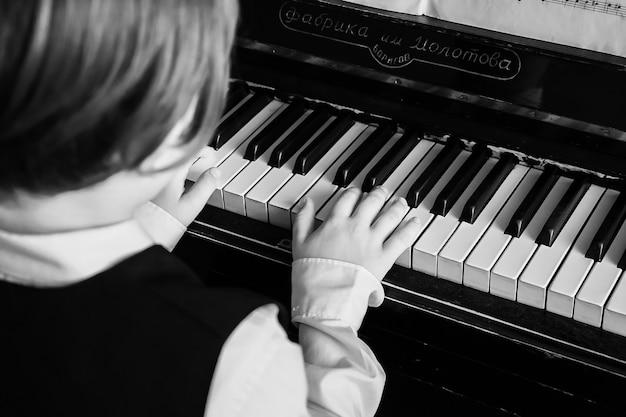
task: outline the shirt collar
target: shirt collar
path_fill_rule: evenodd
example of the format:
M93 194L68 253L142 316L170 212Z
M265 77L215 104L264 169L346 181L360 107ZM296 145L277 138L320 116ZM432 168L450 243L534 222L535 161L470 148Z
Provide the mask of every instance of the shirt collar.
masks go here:
M36 235L22 235L0 230L0 279L31 286L42 287L51 287L68 285L90 277L155 244L135 218L121 223L90 229L60 233Z

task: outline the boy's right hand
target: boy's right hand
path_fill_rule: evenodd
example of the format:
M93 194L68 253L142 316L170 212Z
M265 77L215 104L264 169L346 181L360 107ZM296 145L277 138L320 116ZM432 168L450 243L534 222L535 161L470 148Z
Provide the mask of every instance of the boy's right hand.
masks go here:
M294 221L293 232L293 260L304 258L327 258L357 264L365 268L381 280L404 250L408 248L418 237L419 229L419 222L416 217L402 223L406 207L406 200L402 198L397 199L383 209L388 194L384 188L379 187L364 196L358 188L351 188L344 191L334 206L328 219L314 231L315 209L312 202L306 198L301 203Z
M201 150L197 159L191 160L179 168L171 181L152 202L168 212L182 224L186 227L194 220L205 206L213 193L216 189L218 180L220 174L219 169L214 167L215 152L212 148L206 147ZM195 173L194 182L191 186L185 189L185 182L189 175L190 170L195 166L200 167L199 173Z

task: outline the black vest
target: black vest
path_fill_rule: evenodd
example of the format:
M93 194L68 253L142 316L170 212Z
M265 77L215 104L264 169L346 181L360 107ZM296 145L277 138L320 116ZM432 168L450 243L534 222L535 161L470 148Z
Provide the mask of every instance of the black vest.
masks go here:
M202 416L216 362L223 344L234 329L252 310L271 301L262 296L241 289L211 288L202 283L183 263L160 247L155 246L88 280L58 289L37 289L0 281L0 415L45 416L177 416Z

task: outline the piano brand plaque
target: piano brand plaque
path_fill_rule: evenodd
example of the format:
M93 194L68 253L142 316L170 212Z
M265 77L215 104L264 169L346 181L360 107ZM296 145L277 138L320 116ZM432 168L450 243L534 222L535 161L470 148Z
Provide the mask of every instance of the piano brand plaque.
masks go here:
M364 13L360 15L350 14L339 8L330 9L321 5L294 0L285 2L280 9L279 16L282 25L290 30L339 42L359 48L366 48L378 65L390 69L409 67L414 61L452 69L498 80L510 80L519 74L521 67L521 60L517 53L510 49L478 42L436 31L426 26L396 22L377 18L375 14Z

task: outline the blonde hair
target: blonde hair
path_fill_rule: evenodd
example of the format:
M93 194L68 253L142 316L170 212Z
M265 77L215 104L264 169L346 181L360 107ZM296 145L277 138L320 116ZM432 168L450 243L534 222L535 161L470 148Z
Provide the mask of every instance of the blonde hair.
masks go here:
M238 12L235 0L0 0L0 192L23 190L36 193L53 193L84 187L100 181L117 172L136 167L157 148L197 96L197 105L193 123L184 140L197 141L196 149L208 142L222 110L224 94L229 74L229 61Z

